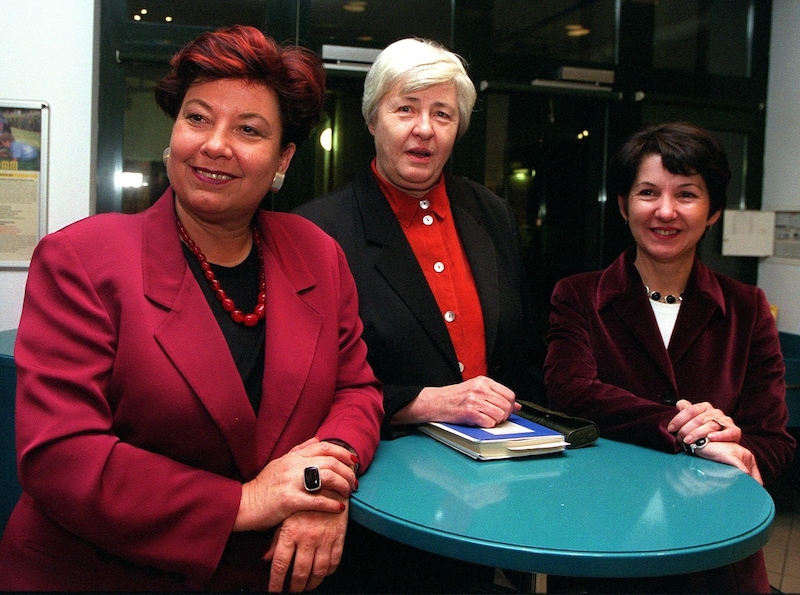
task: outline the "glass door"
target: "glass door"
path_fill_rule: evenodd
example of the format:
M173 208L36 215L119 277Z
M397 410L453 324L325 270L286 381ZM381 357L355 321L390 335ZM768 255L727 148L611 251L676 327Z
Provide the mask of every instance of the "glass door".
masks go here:
M542 329L545 328L550 296L556 282L567 275L600 268L603 264L603 223L608 206L604 189L609 99L590 96L542 93L527 89L493 90L490 84L478 99L485 117L485 136L481 139L485 144L485 185L509 201L516 213L526 264ZM612 217L617 208L614 200L610 205Z

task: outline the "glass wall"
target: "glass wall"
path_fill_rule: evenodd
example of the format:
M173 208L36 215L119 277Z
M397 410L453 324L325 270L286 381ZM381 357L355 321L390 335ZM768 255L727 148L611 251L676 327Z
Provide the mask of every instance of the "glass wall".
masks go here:
M347 46L381 48L400 38L412 36L436 40L447 46L452 46L452 11L451 0L311 0L306 3L300 3L301 19L308 22L308 31L300 38L319 48L324 44ZM307 5L307 19L304 10Z
M586 2L566 2L562 0L544 0L534 3L524 0L497 0L491 4L491 44L496 54L537 57L566 62L578 62L613 65L616 60L616 0L593 0Z
M176 50L202 31L236 23L255 25L280 41L298 42L322 53L328 68L328 95L322 123L296 155L283 190L265 203L266 208L286 211L349 182L374 154L373 142L359 111L365 71L376 51L400 37L415 36L435 39L463 56L480 91L470 130L456 146L449 168L484 184L511 202L518 216L529 271L545 302L553 283L566 274L603 267L631 242L618 214L615 199L604 196L607 157L643 122L683 118L709 127L723 138L736 171L729 208L759 208L771 3L763 0L672 0L663 3L628 0L346 0L101 0L100 129L98 165L98 210L139 211L153 202L167 184L161 155L169 140L171 122L156 108L151 91ZM755 259L721 257L719 233L714 229L703 242L703 258L715 267L751 283L755 280ZM362 52L357 60L341 59L339 51Z
M746 0L671 0L667 2L653 2L654 14L653 65L657 68L722 75L749 77L751 73L751 31L753 26L754 8L751 2Z

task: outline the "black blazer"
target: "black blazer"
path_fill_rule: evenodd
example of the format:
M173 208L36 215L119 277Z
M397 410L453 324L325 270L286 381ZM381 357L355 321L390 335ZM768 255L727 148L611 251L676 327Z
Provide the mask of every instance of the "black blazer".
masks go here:
M455 352L433 294L396 218L368 166L348 186L298 207L296 212L313 221L340 243L346 255L358 288L360 315L364 324L363 337L368 347L368 359L376 375L384 384L384 438L395 435L388 425L391 417L415 398L424 387L454 384L462 381ZM541 371L532 348L534 344L530 313L530 304L513 211L509 204L484 187L465 178L446 175L445 180L455 224L471 266L484 316L488 375L515 391L517 397L541 401Z

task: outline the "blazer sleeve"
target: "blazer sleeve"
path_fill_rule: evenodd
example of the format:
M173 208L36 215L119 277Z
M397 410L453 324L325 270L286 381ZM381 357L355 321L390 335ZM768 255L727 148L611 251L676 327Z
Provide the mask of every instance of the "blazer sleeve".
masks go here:
M114 405L108 397L118 338L117 330L101 294L110 290L96 285L67 235L59 232L43 238L33 255L15 351L18 374L16 420L16 437L20 483L52 520L70 532L126 560L191 577L193 588L201 588L215 571L235 521L241 494L241 482L184 464L175 459L122 441L115 432L113 411Z
M358 300L356 286L341 248L336 244L336 253L338 277L339 349L338 376L332 405L318 432L319 438L343 441L355 451L359 458L359 472L363 473L368 467L379 444L381 423L383 419L383 401L380 385L367 361L367 348L362 338L363 325L358 314Z
M779 476L792 460L795 448L795 439L787 432L788 412L785 400L785 368L775 321L763 290L756 288L754 294L752 328L748 330L750 335L749 350L747 354L745 379L734 410L727 412L742 430L741 444L755 455L764 483L768 484Z

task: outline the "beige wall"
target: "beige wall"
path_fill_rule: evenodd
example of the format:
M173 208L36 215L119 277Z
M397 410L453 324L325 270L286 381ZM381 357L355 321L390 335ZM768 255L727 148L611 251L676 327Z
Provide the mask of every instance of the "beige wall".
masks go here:
M95 167L94 151L96 131L95 100L96 77L95 36L99 7L94 0L3 0L0 19L3 25L3 73L0 79L0 99L45 101L50 106L47 229L53 231L92 213ZM17 327L20 316L27 270L0 269L0 331Z
M769 80L767 100L763 192L763 210L800 211L800 68L800 37L796 34L800 23L800 0L773 0ZM800 262L770 258L762 261L759 266L758 285L764 289L770 302L779 306L778 327L781 331L800 335Z

